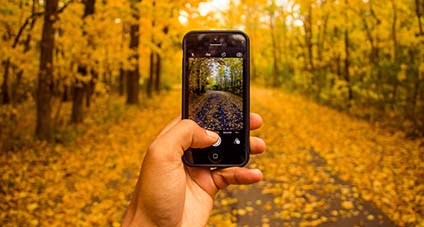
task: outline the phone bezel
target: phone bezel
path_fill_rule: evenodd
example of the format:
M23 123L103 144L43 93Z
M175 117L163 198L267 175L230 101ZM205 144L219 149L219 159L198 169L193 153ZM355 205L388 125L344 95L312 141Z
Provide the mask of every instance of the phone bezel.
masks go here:
M223 35L227 36L231 35L238 34L242 35L245 39L243 62L243 113L244 123L243 121L244 129L244 141L245 141L243 154L244 156L244 161L241 163L202 163L204 164L197 163L193 163L186 159L189 151L190 153L190 149L184 152L183 161L186 165L196 167L224 167L243 166L247 164L249 160L250 150L250 43L249 38L246 33L238 30L199 30L195 31L191 31L186 34L183 39L183 64L182 71L183 75L182 80L183 80L182 87L182 119L188 119L188 76L186 75L187 71L188 58L187 49L187 42L189 36L196 35Z

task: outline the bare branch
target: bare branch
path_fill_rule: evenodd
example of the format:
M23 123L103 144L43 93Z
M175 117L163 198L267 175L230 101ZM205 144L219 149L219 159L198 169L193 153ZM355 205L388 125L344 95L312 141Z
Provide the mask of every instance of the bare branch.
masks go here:
M30 22L32 19L33 23L39 17L44 15L44 12L37 12L33 13L25 19L25 21L19 29L17 34L12 45L12 49L16 47L23 32L26 27ZM64 4L61 8L57 10L57 14L59 14L63 12L73 1L74 0L70 0Z

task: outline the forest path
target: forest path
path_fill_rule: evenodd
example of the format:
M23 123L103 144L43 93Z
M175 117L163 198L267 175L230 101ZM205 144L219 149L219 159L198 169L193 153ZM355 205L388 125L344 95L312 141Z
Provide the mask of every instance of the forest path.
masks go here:
M198 108L193 108L194 113L198 113L194 116L194 120L199 123L199 125L203 127L208 126L216 130L232 130L236 129L240 130L243 126L243 122L242 107L243 101L241 97L233 94L229 92L208 90L203 94L196 98L191 105ZM224 128L221 126L226 126Z
M424 151L423 140L410 141L405 139L402 133L383 130L368 123L314 103L304 98L276 90L253 87L251 91L251 110L264 116L265 125L252 134L264 138L267 144L267 152L251 158L250 167L263 169L264 182L248 186L232 186L218 194L215 206L209 221L210 226L379 226L393 226L388 217L399 226L423 226L424 162ZM86 120L82 134L73 142L68 145L37 143L24 150L0 154L0 171L2 175L0 182L0 226L118 226L132 193L143 157L150 142L163 127L181 112L181 89L173 89L167 93L142 102L139 107L126 107L122 102L113 104L115 111L123 113L121 117L105 121L111 115L106 111ZM105 98L103 107L111 104Z
M424 169L422 164L424 160L424 140L409 141L399 132L389 132L365 121L353 118L343 113L317 104L299 96L284 93L278 90L253 88L251 92L251 111L260 113L264 117L265 126L252 134L264 138L267 144L267 153L253 157L249 167L260 168L264 173L264 181L255 185L230 188L219 195L216 204L216 216L211 220L232 223L238 226L319 226L323 227L342 226L401 226L409 224L416 226L423 226L423 210L420 202L424 193Z

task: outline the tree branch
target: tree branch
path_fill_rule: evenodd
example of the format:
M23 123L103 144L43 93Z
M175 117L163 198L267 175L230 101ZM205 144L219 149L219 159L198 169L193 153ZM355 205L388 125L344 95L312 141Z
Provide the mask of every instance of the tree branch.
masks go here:
M33 13L25 19L25 21L19 29L17 34L12 45L12 49L16 47L23 32L27 25L29 24L30 20L35 20L39 17L44 15L45 12L37 12ZM60 9L58 9L56 13L59 14L63 12L73 1L74 0L70 0L64 4Z

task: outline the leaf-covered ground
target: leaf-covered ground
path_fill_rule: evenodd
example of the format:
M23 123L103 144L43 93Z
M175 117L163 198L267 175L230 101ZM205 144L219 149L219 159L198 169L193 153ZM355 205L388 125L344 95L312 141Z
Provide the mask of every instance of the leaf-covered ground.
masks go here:
M217 203L216 217L211 219L228 223L235 222L242 226L248 223L253 226L424 226L424 140L406 141L402 132L389 132L376 126L311 102L301 97L285 94L275 90L253 89L251 110L262 114L265 121L264 127L254 134L263 137L267 143L268 150L264 155L254 158L251 165L264 170L266 180L259 185L244 187L236 192L228 189Z
M210 129L219 130L241 130L243 127L243 117L242 113L243 109L243 101L241 97L233 94L229 92L221 91L208 90L203 94L193 99L191 106L194 108L189 109L189 118L194 120L199 123L200 126L206 128L210 127Z
M265 121L263 128L254 133L267 141L268 152L252 159L250 166L260 168L264 171L265 179L262 183L252 186L231 187L219 194L210 221L211 226L424 226L424 140L407 141L401 132L389 132L379 127L316 104L298 96L285 94L275 90L253 88L251 94L251 110L262 114ZM78 139L65 145L53 145L38 143L19 151L0 154L0 226L118 226L136 181L140 165L148 144L165 124L179 114L181 89L174 90L137 107L125 107L119 118L103 122L99 120L107 113L100 111L99 116L89 118Z

